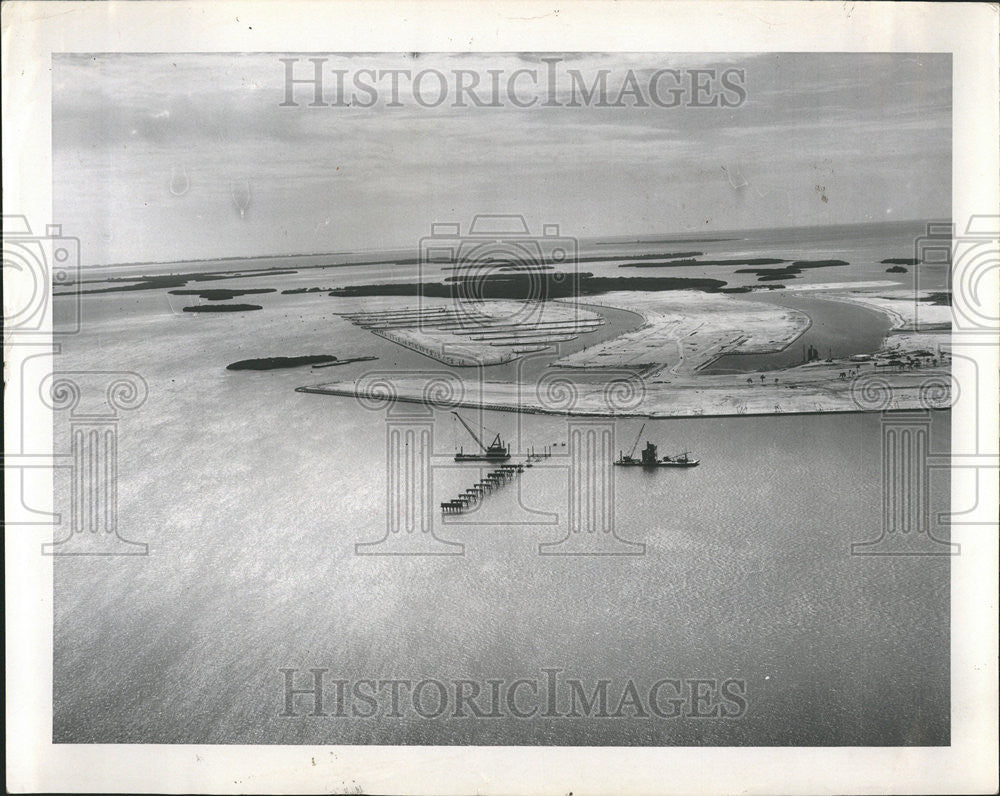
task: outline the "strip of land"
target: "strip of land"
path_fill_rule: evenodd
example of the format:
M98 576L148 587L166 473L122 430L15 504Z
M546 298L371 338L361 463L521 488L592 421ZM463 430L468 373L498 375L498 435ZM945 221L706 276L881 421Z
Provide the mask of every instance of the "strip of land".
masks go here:
M628 309L641 315L646 322L642 328L559 359L553 365L566 368L632 368L650 375L666 370L676 375L693 374L721 355L732 353L768 353L782 350L796 340L811 324L809 317L801 312L768 304L694 291L683 291L672 293L611 293L586 299L589 304Z
M184 307L182 311L193 313L218 313L237 312L261 310L262 305L244 304L207 304Z
M459 367L495 365L513 361L525 353L541 351L552 345L573 340L579 335L592 332L605 323L600 314L569 304L537 301L525 302L491 300L458 302L442 305L430 303L343 314L352 323L390 341L446 364Z
M764 376L764 380L721 375L663 381L621 383L619 393L613 384L575 382L556 385L544 379L537 384L462 381L461 398L451 398L442 407L481 407L489 410L591 416L632 416L667 417L818 413L929 408L945 408L950 404L949 381L947 370L923 370L880 373L869 363L840 361L799 366ZM298 387L297 391L377 400L390 398L402 402L433 403L426 394L427 380L403 375L391 378L391 388L385 384L368 386L363 382L332 382Z
M849 356L752 373L704 374L704 366L724 353L777 353L793 343L812 324L806 312L722 294L693 291L647 293L622 291L586 297L587 304L634 311L643 317L643 327L556 360L555 367L531 384L481 380L443 372L443 377L455 380L455 389L448 391L451 406L481 407L492 410L583 415L635 415L657 417L868 411L894 409L943 408L950 405L950 309L946 294L908 291L871 282L858 285L814 285L809 288L824 291L823 298L867 307L890 317L893 328L877 351L860 351ZM426 380L401 373L371 383L364 379L300 386L302 392L430 403ZM564 302L548 302L544 305L582 313L587 308ZM467 343L476 353L495 342L469 339ZM399 331L373 330L389 339ZM508 320L515 309L503 308Z
M935 294L924 292L915 295L913 291L903 290L882 291L876 294L853 292L837 295L825 296L827 300L842 301L865 306L885 314L892 323L892 329L900 331L913 331L950 329L952 313L950 303L938 303L935 299Z

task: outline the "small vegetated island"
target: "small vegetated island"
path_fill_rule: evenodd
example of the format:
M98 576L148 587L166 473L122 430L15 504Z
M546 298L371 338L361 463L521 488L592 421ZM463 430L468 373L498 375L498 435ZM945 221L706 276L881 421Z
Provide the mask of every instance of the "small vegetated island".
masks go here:
M262 305L246 304L207 304L184 307L183 312L200 313L212 313L235 312L262 310Z
M297 274L296 270L256 269L257 270L227 272L144 275L135 277L110 277L102 279L85 279L75 283L66 283L66 287L74 287L72 291L63 291L54 295L99 294L177 288L183 288L191 282L202 282L241 279L256 277L270 277ZM77 286L92 284L106 286L81 289ZM204 291L196 290L189 293L179 292L180 295L197 295ZM233 290L234 295L243 295L246 291L241 292ZM252 292L274 292L271 290L249 291Z
M914 258L887 258L880 261L883 264L891 265L886 269L886 273L908 273L908 269L903 266L909 266L913 267L918 265L919 261Z
M722 280L707 278L661 277L597 277L588 272L573 274L562 272L548 272L527 274L515 273L488 273L481 276L451 276L440 282L397 283L352 285L332 290L328 295L336 297L401 296L422 296L428 298L550 300L600 294L618 290L655 291L696 290L715 292L728 284Z
M301 367L301 366L333 362L337 361L338 357L331 355L304 355L291 357L283 356L249 359L235 362L228 365L227 370L239 371L244 370L262 371Z
M252 289L231 289L215 288L213 289L179 289L167 291L172 295L182 295L189 296L193 295L209 301L223 301L242 296L272 293L276 292L275 288Z
M803 270L810 269L849 266L848 262L841 260L818 260L814 261L798 260L778 268L745 268L737 269L734 273L745 274L754 274L758 277L758 281L772 281L796 279L802 274Z

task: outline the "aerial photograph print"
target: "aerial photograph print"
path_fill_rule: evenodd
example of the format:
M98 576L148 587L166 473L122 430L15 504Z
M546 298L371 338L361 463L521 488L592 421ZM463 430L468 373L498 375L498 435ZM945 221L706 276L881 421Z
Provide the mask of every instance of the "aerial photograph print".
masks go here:
M953 55L948 52L64 52L51 55L53 227L5 219L5 247L15 235L54 251L53 330L62 333L43 397L54 413L53 449L67 454L53 476L58 524L46 549L53 566L52 739L55 744L137 744L682 747L947 747L951 742L951 512Z

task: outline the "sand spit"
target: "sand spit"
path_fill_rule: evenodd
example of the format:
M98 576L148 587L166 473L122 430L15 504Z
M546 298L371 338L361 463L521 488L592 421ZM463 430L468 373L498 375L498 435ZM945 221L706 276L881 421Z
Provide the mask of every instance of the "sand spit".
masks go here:
M809 283L789 285L784 288L789 291L819 291L836 290L840 291L853 290L896 288L901 287L899 282L887 280L868 280L864 281L832 282L828 283Z
M378 379L324 383L300 387L296 391L350 397L370 403L391 400L432 404L441 407L482 407L489 410L585 416L635 416L662 417L757 415L947 408L950 404L950 375L943 369L880 371L871 364L839 361L806 365L751 377L707 376L670 381L622 378L605 384L575 382L565 376L558 378L547 376L533 384L466 381L442 373L443 383L429 384L427 379L383 374Z
M950 351L949 306L935 303L939 295L899 290L860 294L841 284L839 294L824 293L822 298L864 305L892 317L894 329L877 352L859 352L851 357L810 362L786 368L752 373L704 374L703 367L722 353L767 353L781 350L795 341L812 323L804 312L761 302L699 292L649 293L621 292L586 298L588 304L632 310L646 319L642 328L559 359L534 383L483 381L443 371L439 380L388 372L367 374L356 381L332 382L300 387L298 391L352 397L366 402L394 400L520 412L602 416L621 415L660 417L784 414L947 408L951 402ZM546 306L582 312L586 307L550 301ZM372 330L384 336L400 332ZM594 378L610 371L614 376Z
M823 296L827 299L857 304L879 311L889 317L893 330L904 331L939 330L951 328L952 309L950 305L931 303L932 294L926 291L916 294L911 290L901 289L873 294L852 292L841 295Z
M767 353L783 350L810 327L810 319L802 312L759 302L736 299L727 295L709 294L693 291L680 291L672 293L649 293L619 292L586 298L588 304L625 309L641 314L646 323L642 328L559 359L553 365L566 368L628 368L640 370L650 375L666 370L675 375L693 374L721 355L731 353Z
M550 302L520 302L505 300L490 300L478 302L456 302L449 306L415 306L347 313L343 316L354 324L390 341L452 366L462 367L501 364L515 360L525 353L543 350L552 344L574 340L578 335L593 332L605 323L600 314L569 304Z

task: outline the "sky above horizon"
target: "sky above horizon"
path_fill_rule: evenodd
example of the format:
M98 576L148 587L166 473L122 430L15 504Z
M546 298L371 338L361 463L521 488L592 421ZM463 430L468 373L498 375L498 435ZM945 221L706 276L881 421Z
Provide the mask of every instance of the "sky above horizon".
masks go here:
M949 54L573 54L562 55L550 85L546 54L418 54L301 55L294 76L312 77L311 57L322 57L324 100L332 101L340 69L349 95L357 72L400 69L427 73L419 104L405 84L394 106L388 79L377 80L377 102L362 108L373 94L354 89L351 107L310 107L312 86L293 86L297 107L284 107L286 67L280 54L70 54L53 56L53 139L54 219L67 235L79 237L84 265L417 247L434 222L468 223L476 213L522 213L533 231L558 223L561 233L579 238L948 218L951 204L951 62ZM743 70L744 101L731 107L692 107L689 69ZM522 74L513 99L532 107L516 107L502 91L501 107L454 106L455 69L478 75L478 97L489 99L490 69L502 87L519 68L537 71L538 89ZM571 108L574 84L569 69L578 69L588 86L606 69L610 100L615 100L631 69L639 89L611 108L580 100ZM668 108L649 101L650 77L663 68L681 70L659 83L661 99L671 85L688 86L683 102ZM447 100L432 108L439 81L432 69L446 77Z

